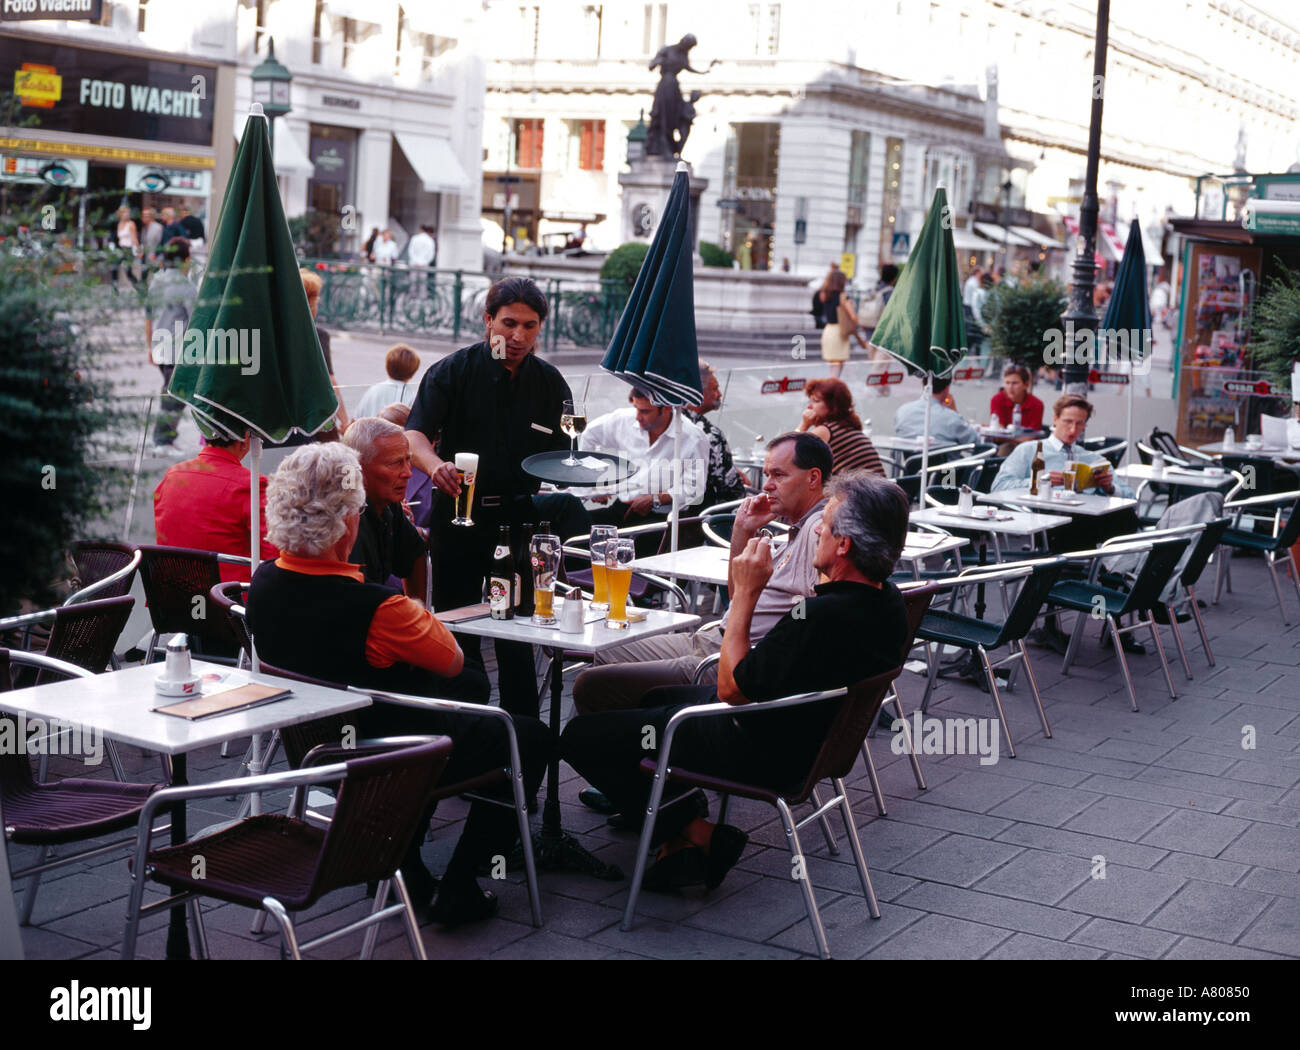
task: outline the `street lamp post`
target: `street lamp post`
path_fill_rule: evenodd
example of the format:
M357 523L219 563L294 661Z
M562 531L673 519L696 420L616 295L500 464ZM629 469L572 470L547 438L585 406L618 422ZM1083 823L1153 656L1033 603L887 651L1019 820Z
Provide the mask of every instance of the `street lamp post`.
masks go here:
M1085 184L1080 210L1079 231L1069 305L1062 319L1067 335L1067 359L1062 369L1064 392L1086 394L1090 362L1079 358L1078 347L1095 328L1097 317L1094 305L1096 232L1099 207L1097 188L1108 32L1109 0L1098 0L1092 85L1092 98Z
M272 154L274 158L274 120L291 112L290 98L291 72L275 58L273 38L269 38L267 58L251 71L253 101L260 103L267 118Z

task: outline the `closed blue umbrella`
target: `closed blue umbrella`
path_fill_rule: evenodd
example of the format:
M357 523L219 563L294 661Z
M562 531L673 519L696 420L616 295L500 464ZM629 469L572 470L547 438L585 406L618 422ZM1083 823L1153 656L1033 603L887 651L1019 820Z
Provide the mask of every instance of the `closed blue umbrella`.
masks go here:
M1101 325L1102 330L1112 332L1121 330L1131 333L1138 332L1138 346L1134 346L1130 335L1128 350L1130 362L1143 360L1151 341L1151 319L1147 286L1146 262L1139 223L1135 218L1131 223L1124 253L1117 271L1113 289ZM1132 457L1133 423L1134 371L1130 366L1126 438Z
M602 368L631 384L650 391L656 403L679 407L699 404L703 398L694 314L689 182L686 165L679 161L663 215L602 362ZM674 411L674 459L679 465L678 488L680 484L681 413ZM671 549L677 548L678 493L674 491L671 518Z

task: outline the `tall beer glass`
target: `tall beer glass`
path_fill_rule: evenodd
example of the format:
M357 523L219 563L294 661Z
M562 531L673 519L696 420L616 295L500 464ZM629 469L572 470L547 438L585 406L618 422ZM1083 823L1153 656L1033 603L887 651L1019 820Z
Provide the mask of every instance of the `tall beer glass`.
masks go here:
M632 572L631 563L635 558L634 542L630 539L613 539L605 542L605 563L609 603L606 625L608 629L625 630L629 627L626 607Z
M460 526L473 526L471 514L479 457L476 453L461 452L455 454L455 464L460 485L460 493L456 498L455 513L451 523Z
M617 538L617 527L610 525L596 525L591 528L589 548L591 553L591 559L593 579L593 599L590 605L595 610L604 611L609 608L609 596L605 563L607 541Z
M554 588L561 554L560 543L557 537L540 533L531 538L529 554L533 573L534 603L533 624L540 626L554 626L557 622L554 613Z

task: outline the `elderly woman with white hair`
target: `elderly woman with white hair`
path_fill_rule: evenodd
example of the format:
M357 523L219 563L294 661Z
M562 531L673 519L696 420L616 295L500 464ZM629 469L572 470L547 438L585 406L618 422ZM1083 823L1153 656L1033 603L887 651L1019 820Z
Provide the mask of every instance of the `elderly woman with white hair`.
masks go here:
M248 619L260 656L271 665L335 683L482 703L489 700L489 683L480 663L467 661L453 634L419 603L388 587L365 582L360 569L346 560L356 540L365 494L363 474L356 452L341 443L305 445L288 457L269 481L267 501L268 534L282 552L276 560L263 563L254 575L247 604ZM361 736L440 733L452 736L455 746L445 776L450 781L468 779L509 763L507 733L498 721L378 702L356 713ZM479 889L475 876L480 865L509 852L517 836L513 809L478 800L472 804L463 833L445 873L430 919L448 925L491 916L497 909L496 897ZM536 792L551 750L551 734L537 719L515 718L526 791ZM419 855L422 837L418 835L401 867L417 908L427 908L437 885Z

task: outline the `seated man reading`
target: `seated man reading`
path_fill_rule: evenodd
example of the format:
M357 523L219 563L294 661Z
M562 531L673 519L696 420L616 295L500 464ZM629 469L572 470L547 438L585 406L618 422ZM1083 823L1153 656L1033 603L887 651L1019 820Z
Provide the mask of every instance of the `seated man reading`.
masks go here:
M276 560L263 563L254 575L247 605L248 622L261 657L271 665L331 682L417 695L486 703L490 686L481 664L468 663L453 634L419 603L390 588L365 582L360 569L346 560L355 545L365 494L362 469L353 450L337 442L302 446L282 463L267 487L268 534L282 551ZM496 721L388 703L377 703L356 712L358 738L411 734L446 734L455 744L443 779L451 784L509 764L506 729ZM476 886L477 869L496 855L508 854L517 837L516 816L507 808L475 800L429 916L435 923L454 924L495 914L497 899ZM537 719L515 716L526 793L535 793L553 746L549 731ZM427 908L437 884L420 857L423 835L417 835L400 867L415 904Z
M753 537L732 561L732 608L721 650L716 698L733 705L760 703L803 692L843 687L897 667L906 635L906 614L901 594L888 578L905 542L909 500L894 483L862 472L839 478L816 526L815 567L826 579L811 596L780 619L752 650L750 630L756 604L774 570L767 537ZM797 786L808 772L843 699L835 698L803 707L748 715L742 718L713 717L683 723L675 738L672 759L681 768L784 790ZM708 687L670 687L653 690L640 709L580 715L571 721L561 737L561 755L623 813L645 812L652 784L638 766L655 748L646 748L648 726L654 726L659 741L670 717L683 706L714 701L715 691ZM709 823L703 793L694 802L683 802L661 811L653 841L664 844L657 861L646 872L644 887L661 891L699 884L716 888L741 855L748 836L733 826ZM670 781L665 790L665 802L684 793Z

